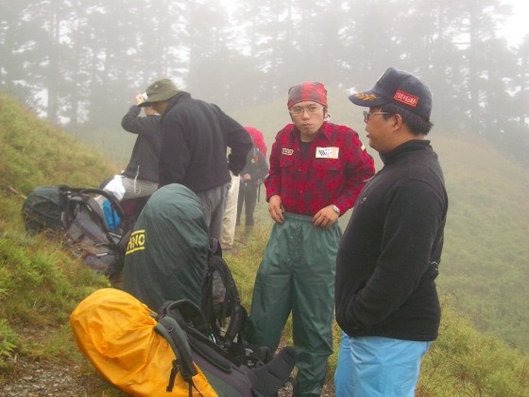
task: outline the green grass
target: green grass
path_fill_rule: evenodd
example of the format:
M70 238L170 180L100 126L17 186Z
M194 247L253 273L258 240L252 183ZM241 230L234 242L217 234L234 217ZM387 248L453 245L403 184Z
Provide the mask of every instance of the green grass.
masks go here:
M59 341L51 343L48 334L52 335L65 324L69 313L77 303L91 291L107 284L105 279L96 275L66 253L57 239L42 236L30 237L25 234L21 214L21 207L25 196L36 186L42 185L67 184L74 186L97 187L104 178L114 172L114 166L100 154L83 146L63 131L38 119L31 112L0 93L0 205L0 367L9 371L12 357L18 354L27 354L37 357L68 357L73 348L70 333L59 333Z
M497 338L483 335L470 325L469 321L458 314L446 303L443 308L443 315L439 338L433 345L431 351L427 354L422 367L421 378L417 394L421 396L527 396L529 391L529 359L520 353L513 350Z
M529 351L529 316L525 287L529 282L529 177L526 171L497 152L494 147L481 140L444 135L437 131L431 138L444 166L450 200L450 210L439 286L445 301L440 338L434 344L424 362L418 396L529 396L529 357L524 352ZM67 254L58 240L41 236L29 237L25 233L20 212L24 196L36 186L60 184L94 187L118 169L107 157L81 144L70 135L41 120L12 100L0 94L0 233L0 378L12 376L14 360L18 357L59 362L63 365L81 364L82 375L90 386L91 395L118 396L123 394L99 378L94 369L77 350L68 325L68 315L78 302L94 290L108 285L107 281ZM226 255L238 284L244 304L249 308L255 273L262 257L271 227L265 204L262 200L257 209L257 225L250 235L238 229L239 250ZM241 121L263 128L270 146L273 134L287 119L276 110L285 104L269 104L255 112L241 111L247 118ZM347 122L345 107L332 112L334 121ZM267 129L261 125L275 111L277 116ZM330 358L330 377L336 362L336 354ZM287 325L284 341L291 341L290 329ZM352 121L360 122L359 111Z

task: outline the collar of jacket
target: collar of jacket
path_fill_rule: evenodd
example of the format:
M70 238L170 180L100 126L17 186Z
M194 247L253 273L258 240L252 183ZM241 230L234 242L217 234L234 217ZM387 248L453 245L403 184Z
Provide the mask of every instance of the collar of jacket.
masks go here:
M179 102L183 100L191 98L191 96L188 92L182 91L178 92L178 93L168 100L168 105L164 113L161 117L162 121L165 116L170 110L172 108Z
M380 153L380 157L384 164L387 165L393 163L406 154L412 152L422 150L432 150L429 140L420 139L416 139L405 142L389 152L385 153Z
M333 130L332 125L326 121L324 121L314 139L314 140L310 142L313 142L318 139L322 136L328 140L329 141L330 141L332 136ZM296 124L291 124L291 129L290 140L300 140L300 132L295 125Z

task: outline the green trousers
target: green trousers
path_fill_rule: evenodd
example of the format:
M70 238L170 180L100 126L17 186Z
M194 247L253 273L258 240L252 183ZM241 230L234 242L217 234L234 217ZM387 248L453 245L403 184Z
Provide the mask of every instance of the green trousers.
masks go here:
M304 216L286 213L284 224L275 224L256 277L251 308L249 338L255 344L269 346L274 352L278 347L283 329L290 313L292 313L294 343L298 357L297 362L298 371L294 388L294 396L320 396L327 369L327 358L332 352L332 325L334 310L334 287L335 261L341 234L340 228L337 223L328 229L313 227L310 216Z

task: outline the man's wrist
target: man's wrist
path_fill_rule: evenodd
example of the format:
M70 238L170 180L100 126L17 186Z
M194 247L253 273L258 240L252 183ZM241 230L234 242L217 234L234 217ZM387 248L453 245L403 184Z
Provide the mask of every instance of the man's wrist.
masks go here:
M341 215L341 211L340 210L337 206L333 204L332 206L331 206L333 210L337 215Z

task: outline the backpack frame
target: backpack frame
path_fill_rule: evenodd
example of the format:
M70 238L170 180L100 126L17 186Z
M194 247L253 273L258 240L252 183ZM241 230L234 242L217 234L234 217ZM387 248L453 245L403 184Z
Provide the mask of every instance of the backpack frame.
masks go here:
M103 273L109 277L113 277L121 271L124 253L130 232L127 227L121 206L114 196L100 189L84 188L75 188L64 185L38 187L27 197L22 209L22 214L27 231L32 234L47 231L60 234L66 247L75 257L79 257L88 265L97 271ZM99 202L103 199L110 203L111 213L115 215L116 219L121 219L121 226L116 230L109 230L102 206Z
M208 258L208 263L202 296L202 309L209 325L216 339L223 342L227 347L231 344L240 336L241 332L244 328L248 316L245 309L242 305L238 289L230 269L223 257L221 251L210 251Z

